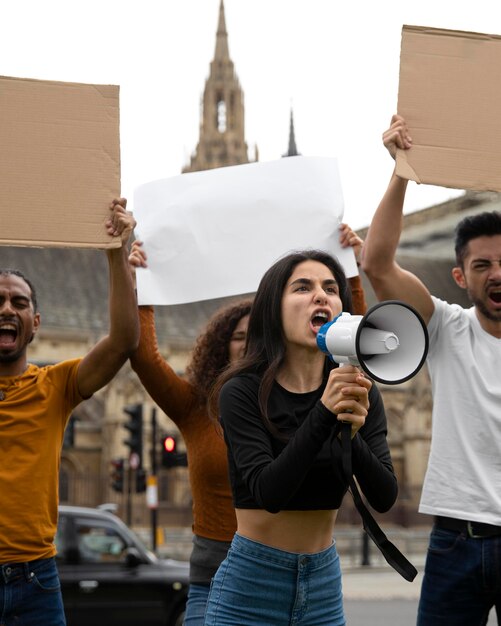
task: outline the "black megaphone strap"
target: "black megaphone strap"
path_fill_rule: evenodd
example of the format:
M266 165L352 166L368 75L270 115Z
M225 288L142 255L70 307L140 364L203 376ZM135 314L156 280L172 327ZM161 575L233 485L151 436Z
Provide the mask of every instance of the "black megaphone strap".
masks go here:
M342 464L345 479L347 480L355 505L362 519L364 530L376 545L388 563L392 567L405 579L412 583L417 574L417 570L397 548L394 544L390 542L369 511L364 504L361 496L353 476L352 467L351 423L343 422L341 426Z

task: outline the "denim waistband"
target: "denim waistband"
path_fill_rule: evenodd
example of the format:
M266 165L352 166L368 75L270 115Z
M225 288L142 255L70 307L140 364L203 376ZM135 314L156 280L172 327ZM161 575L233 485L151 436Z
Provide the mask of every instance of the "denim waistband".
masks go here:
M331 562L338 557L334 541L328 548L317 553L298 553L281 550L252 540L236 533L231 544L231 549L244 554L258 558L263 561L272 562L291 569L296 569L300 566L307 567L311 570L322 567L326 564Z
M28 562L17 562L0 564L0 584L7 584L23 577L26 580L30 580L36 571L47 564L54 561L54 557L50 557L48 558L40 559Z

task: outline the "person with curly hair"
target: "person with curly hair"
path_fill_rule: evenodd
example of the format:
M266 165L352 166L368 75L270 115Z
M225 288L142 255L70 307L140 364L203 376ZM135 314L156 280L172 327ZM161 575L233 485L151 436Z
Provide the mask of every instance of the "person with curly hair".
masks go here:
M207 402L214 382L227 366L243 356L252 301L247 299L232 302L215 313L196 342L184 377L178 376L160 354L155 329L154 310L152 306L139 306L141 335L139 348L130 359L132 367L153 400L178 427L186 445L193 511L193 547L190 558L190 584L184 626L201 626L204 622L204 615L211 580L227 553L237 527L228 472L227 451L221 431L208 414ZM347 225L340 225L340 242L343 247L352 246L357 256L363 242ZM359 276L350 280L355 311L362 314L366 309L365 297ZM131 268L146 267L146 254L140 241L135 241L132 246L129 261Z
M228 364L241 356L245 342L248 317L252 301L251 299L244 299L230 304L217 311L209 321L203 333L197 339L192 355L191 360L186 369L186 376L194 385L201 402L205 404L213 383L215 379Z

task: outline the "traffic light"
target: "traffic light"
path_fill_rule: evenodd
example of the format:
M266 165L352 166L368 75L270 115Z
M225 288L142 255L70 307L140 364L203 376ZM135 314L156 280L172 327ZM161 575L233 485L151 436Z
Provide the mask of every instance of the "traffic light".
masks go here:
M175 459L177 452L177 441L175 437L169 435L162 438L162 445L161 449L162 453L161 460L162 466L168 468L175 466Z
M179 453L177 450L177 438L172 435L163 435L161 442L161 463L163 467L168 468L179 466L187 466L187 460L186 453Z
M124 488L124 458L111 459L112 470L111 475L112 482L111 485L113 490L123 494Z
M129 416L127 421L123 425L130 433L129 437L124 442L125 445L129 447L130 451L129 457L132 461L133 455L137 455L137 467L142 467L143 433L143 407L141 403L127 406L122 410Z
M146 482L147 484L146 476L146 472L144 469L140 468L136 471L136 493L144 493L146 490Z

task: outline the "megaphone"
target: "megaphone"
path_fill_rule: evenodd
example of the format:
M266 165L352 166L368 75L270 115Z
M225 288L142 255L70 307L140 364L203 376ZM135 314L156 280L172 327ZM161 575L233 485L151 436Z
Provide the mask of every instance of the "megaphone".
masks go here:
M364 316L351 314L343 312L332 321L322 325L317 334L317 346L339 364L348 363L362 368L372 379L385 384L399 384L413 377L421 368L426 358L428 350L428 335L425 323L416 310L408 304L398 301L383 301L370 308Z

